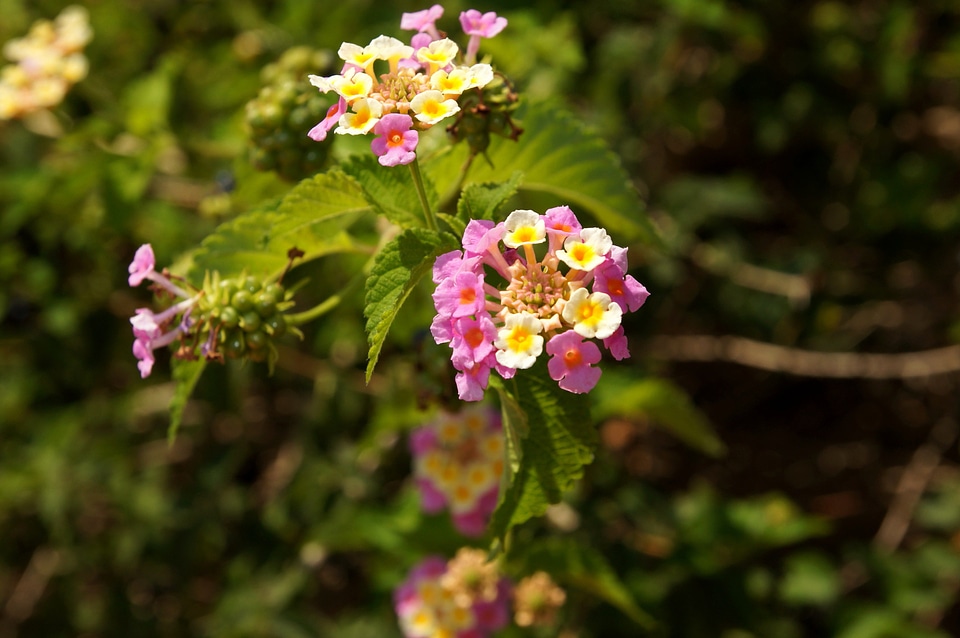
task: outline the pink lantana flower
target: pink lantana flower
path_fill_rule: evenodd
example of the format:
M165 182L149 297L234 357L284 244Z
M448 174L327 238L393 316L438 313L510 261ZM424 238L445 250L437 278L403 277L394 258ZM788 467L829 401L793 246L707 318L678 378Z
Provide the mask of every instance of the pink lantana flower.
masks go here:
M175 296L184 297L190 297L188 293L174 283L167 277L155 271L155 257L151 244L143 244L138 248L132 261L128 267L128 284L132 287L138 287L144 280L148 280L163 288Z
M325 118L308 132L308 136L315 141L319 142L325 140L330 130L337 125L340 119L346 112L347 101L341 96L337 102L330 107L327 112Z
M594 290L605 293L620 306L623 312L633 312L640 308L644 303L649 294L646 288L630 275L624 276L620 268L614 264L609 262L596 270L594 274L595 278Z
M414 30L421 33L425 32L431 35L435 39L439 39L440 35L435 25L436 21L444 14L444 9L440 4L436 4L428 9L415 12L405 13L402 14L400 27L404 30Z
M621 322L623 314L640 309L649 293L632 277L626 274L626 249L615 246L603 228L583 228L570 207L562 206L549 209L544 216L528 209L512 211L502 223L472 219L463 232L462 249L440 255L434 263L433 280L438 285L433 297L437 313L430 328L437 344L450 343L452 364L457 371L456 384L461 401L479 401L483 396L493 369L505 379L533 366L545 348L550 357L549 372L562 389L579 394L594 388L602 371L592 366L600 361L600 348L588 339L599 341L618 361L630 356Z
M401 28L418 31L409 44L382 34L365 46L344 42L337 51L344 63L341 73L328 76L308 75L310 83L323 93L335 92L340 98L321 122L310 129L307 136L316 141L326 140L330 131L339 134L364 135L372 132L377 136L371 146L381 165L392 167L415 162L419 133L455 116L460 112L459 101L465 92L483 88L495 79L493 68L488 64L466 63L459 46L452 40L442 36L434 23L443 15L443 6L435 5L428 10L403 14ZM479 13L479 30L488 33L501 30L506 20L494 18L492 22Z
M489 517L495 508L503 466L503 438L499 413L485 406L473 406L458 413L442 413L433 421L411 432L410 448L414 458L414 479L420 491L422 508L429 513L435 513L443 508L449 509L455 527L463 534L469 536L482 536Z
M580 335L573 331L567 331L552 338L546 345L546 352L552 356L548 362L548 370L552 379L559 382L561 388L570 392L579 394L589 392L597 383L601 375L601 370L592 366L601 360L601 354L599 349L593 342L585 341Z
M139 286L146 277L155 270L155 257L151 244L144 244L138 248L133 259L128 268L129 275L128 282L131 287Z
M469 361L469 368L474 364L484 362L494 351L494 342L497 337L497 329L490 317L480 313L476 319L468 316L459 318L454 321L454 332L451 347L454 351L454 357L459 357L465 362Z
M419 137L416 130L410 130L414 123L409 116L400 114L389 114L382 117L373 127L373 132L378 136L371 141L371 148L381 165L388 167L411 163L416 157L415 150L417 146Z
M142 379L150 375L155 361L154 350L171 344L190 328L191 320L188 314L200 298L200 294L192 296L155 269L155 257L151 244L144 244L137 250L133 259L128 268L129 275L128 282L131 286L137 286L145 280L153 282L176 297L185 298L161 312L156 313L147 308L138 308L130 319L134 337L133 350ZM179 325L165 333L163 331L180 313L184 313Z
M433 294L435 305L440 312L452 318L462 317L477 314L485 308L485 293L483 283L483 276L472 272L459 272L454 276L441 282Z
M513 584L501 575L496 564L488 560L484 550L462 548L450 562L434 555L425 559L411 570L404 582L393 591L394 604L402 633L407 638L447 637L452 638L489 638L509 622Z
M470 38L465 58L467 64L472 64L476 59L476 54L479 49L480 38L484 37L489 38L496 36L507 26L508 22L506 18L498 16L494 11L481 14L479 10L471 9L460 13L459 20L464 31Z

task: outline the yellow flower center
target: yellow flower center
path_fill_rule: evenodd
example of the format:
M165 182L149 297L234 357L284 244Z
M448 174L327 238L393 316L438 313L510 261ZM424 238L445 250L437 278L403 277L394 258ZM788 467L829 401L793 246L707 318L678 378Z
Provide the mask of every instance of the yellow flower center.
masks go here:
M516 326L511 331L506 340L509 348L516 352L524 352L530 349L533 344L533 335L526 330L523 326Z
M588 244L578 243L573 246L569 252L570 256L576 261L580 263L587 263L594 255L594 250Z
M579 308L577 313L578 317L578 323L583 323L589 326L598 323L602 317L604 310L599 304L590 300L586 300Z

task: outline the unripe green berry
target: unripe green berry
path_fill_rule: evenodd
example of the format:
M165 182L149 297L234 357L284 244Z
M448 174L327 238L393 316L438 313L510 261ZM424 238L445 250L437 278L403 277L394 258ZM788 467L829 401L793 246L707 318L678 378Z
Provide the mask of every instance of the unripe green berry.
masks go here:
M276 312L277 297L265 290L257 294L255 300L255 309L263 319L271 316Z
M244 331L249 333L258 329L262 322L260 315L255 311L251 310L241 316L239 324Z
M243 288L234 294L231 299L231 305L240 313L246 313L252 310L254 304L252 294Z
M222 325L226 328L233 328L237 326L239 321L239 314L233 306L225 306L220 309L220 320Z
M249 276L244 279L243 284L243 288L249 292L252 295L256 294L262 288L262 284L259 280L251 276Z
M264 320L263 325L266 331L275 338L279 338L285 334L287 326L285 318L282 313L278 313Z
M250 350L260 350L264 348L270 339L263 330L256 330L246 335L246 344Z

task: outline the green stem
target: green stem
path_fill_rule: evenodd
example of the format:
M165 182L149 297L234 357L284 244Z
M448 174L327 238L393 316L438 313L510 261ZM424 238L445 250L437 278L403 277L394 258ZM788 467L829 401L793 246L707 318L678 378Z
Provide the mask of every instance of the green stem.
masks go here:
M422 176L420 171L418 159L415 157L413 161L409 164L414 183L423 209L425 214L426 226L431 230L438 231L438 224L435 215L431 209L425 191Z
M295 326L299 326L318 318L335 308L360 282L364 282L366 279L373 261L374 257L371 257L367 262L351 279L341 291L336 294L332 295L316 306L302 312L288 315L285 316L286 323Z
M318 318L333 309L343 300L343 294L337 294L329 297L321 303L308 310L298 313L284 316L288 325L299 326Z
M457 181L453 184L441 199L439 207L442 210L447 210L453 206L461 191L472 163L477 154L472 149L466 160L461 168Z

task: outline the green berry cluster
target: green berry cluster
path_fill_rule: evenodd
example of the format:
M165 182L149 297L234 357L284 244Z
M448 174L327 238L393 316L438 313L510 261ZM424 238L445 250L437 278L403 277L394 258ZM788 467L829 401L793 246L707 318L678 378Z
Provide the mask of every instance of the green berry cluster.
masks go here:
M206 319L208 327L208 337L214 345L215 351L206 356L213 358L247 359L258 362L268 362L272 370L278 355L274 341L289 333L302 337L302 333L287 321L284 312L294 306L292 290L286 289L278 282L262 281L250 276L222 280L215 274L205 282L204 289L207 293L202 300L202 316Z
M319 171L328 157L330 145L318 143L307 137L307 132L325 117L336 96L325 95L308 83L307 75L331 73L334 57L330 52L303 47L295 47L285 52L278 61L265 67L261 75L264 85L257 97L246 104L245 119L251 141L250 158L255 168L265 171L273 170L286 180L298 181Z
M493 80L481 89L468 91L460 97L459 104L461 109L455 122L447 129L455 141L466 140L474 154L484 153L489 146L490 134L496 134L516 140L523 131L511 117L517 107L518 96L507 78L500 73L496 73Z

